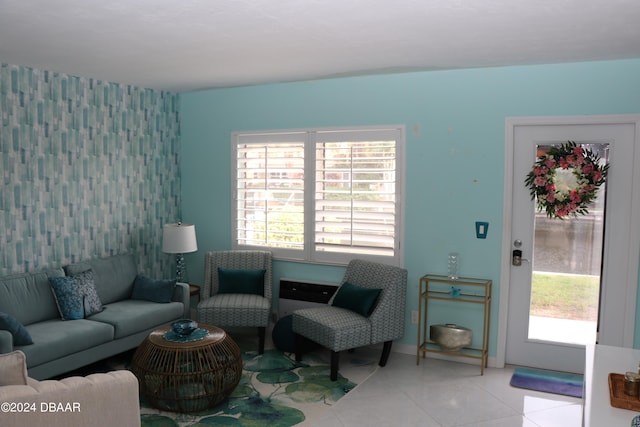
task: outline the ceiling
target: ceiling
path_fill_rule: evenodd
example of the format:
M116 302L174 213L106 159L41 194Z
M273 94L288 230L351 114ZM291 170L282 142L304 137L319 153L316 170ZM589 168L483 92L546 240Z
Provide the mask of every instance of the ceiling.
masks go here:
M182 92L203 89L373 74L463 68L640 58L640 0L82 0L0 0L0 62L152 88Z

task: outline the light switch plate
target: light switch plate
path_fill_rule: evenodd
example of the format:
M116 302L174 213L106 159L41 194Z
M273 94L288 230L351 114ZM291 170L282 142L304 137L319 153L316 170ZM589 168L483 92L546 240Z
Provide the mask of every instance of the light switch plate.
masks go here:
M488 222L477 222L475 223L476 229L476 237L479 239L485 239L487 235L489 224Z

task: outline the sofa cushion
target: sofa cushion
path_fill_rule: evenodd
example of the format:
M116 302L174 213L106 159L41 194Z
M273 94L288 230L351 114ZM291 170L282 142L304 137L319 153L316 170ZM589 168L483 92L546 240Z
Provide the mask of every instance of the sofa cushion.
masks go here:
M167 324L183 316L184 308L183 304L178 302L171 302L166 304L162 304L141 300L131 300L131 299L108 304L103 312L93 315L89 319L96 322L101 322L111 325L115 328L115 338L117 339L128 336L141 331L161 325Z
M218 294L206 299L199 303L197 307L199 319L202 322L218 326L225 327L236 326L240 327L260 325L266 325L269 321L271 306L270 300L260 295L250 294L242 294L234 293L232 294Z
M93 271L95 287L102 303L106 305L116 301L120 301L131 297L134 281L137 275L137 266L132 254L122 254L99 259L85 261L65 266L64 269L67 275L72 276L90 269Z
M299 309L294 311L292 327L294 332L303 336L333 351L340 351L360 347L371 343L371 332L372 328L371 321L365 317L350 310L333 306L324 306Z
M82 351L113 340L114 336L114 329L111 325L84 319L65 321L58 319L40 322L26 326L34 341L34 345L19 347L27 357L27 364L29 368Z
M15 351L5 354L0 354L0 386L15 385L27 385L27 379L28 377L27 372L26 355L21 351Z
M28 332L22 324L14 317L6 313L0 312L0 329L9 331L13 338L13 343L15 346L20 345L28 345L33 344L32 339Z
M56 304L48 279L50 277L60 277L64 276L64 272L61 268L32 273L22 273L3 277L0 281L0 311L11 315L25 326L40 321L59 318L59 313Z
M167 303L171 302L176 284L176 280L156 280L140 275L135 278L131 299L138 300L145 300L158 303Z

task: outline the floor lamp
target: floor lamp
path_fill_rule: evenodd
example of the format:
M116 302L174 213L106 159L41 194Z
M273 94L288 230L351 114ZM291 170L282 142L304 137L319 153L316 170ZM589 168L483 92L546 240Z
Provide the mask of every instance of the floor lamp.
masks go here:
M186 279L186 266L184 262L183 254L197 251L197 242L194 224L187 224L178 223L174 224L165 224L163 228L163 239L162 252L176 255L176 281L181 282Z

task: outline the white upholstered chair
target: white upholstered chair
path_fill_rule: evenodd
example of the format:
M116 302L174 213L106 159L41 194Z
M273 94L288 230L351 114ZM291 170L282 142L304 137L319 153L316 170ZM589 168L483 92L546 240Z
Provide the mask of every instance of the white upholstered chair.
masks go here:
M104 373L96 373L85 376L72 376L57 380L36 380L28 376L25 355L21 350L0 355L0 402L10 408L24 409L17 412L4 411L0 412L0 426L5 427L60 427L77 426L110 427L115 426L139 427L141 423L140 415L139 384L134 374L127 370L117 370Z

